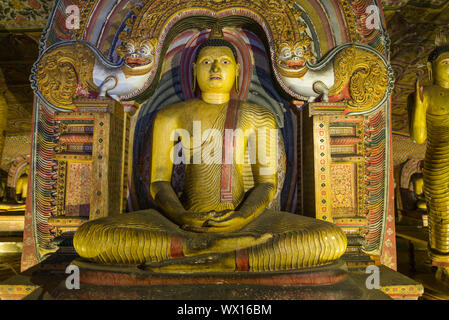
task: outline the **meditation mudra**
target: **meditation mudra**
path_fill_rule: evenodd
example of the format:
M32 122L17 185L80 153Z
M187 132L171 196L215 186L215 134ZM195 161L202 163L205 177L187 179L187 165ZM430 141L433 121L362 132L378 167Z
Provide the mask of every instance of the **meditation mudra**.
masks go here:
M108 217L87 222L81 226L75 234L74 243L75 249L82 258L102 264L139 265L148 271L168 273L251 271L258 272L291 270L328 264L339 258L345 252L347 240L345 234L333 224L294 214L267 209L274 197L279 183L277 175L277 155L271 152L273 139L268 136L277 126L274 114L265 107L230 99L230 93L237 84L240 71L235 47L220 37L212 37L199 46L195 63L193 67L195 81L201 91L201 98L182 102L165 108L158 112L154 121L150 188L152 196L158 206L158 211L152 209ZM185 173L184 190L179 198L171 185L175 145L178 141L174 136L179 138L185 158ZM246 192L244 188L244 166L240 160L246 154L260 155L260 147L265 147L266 160L260 157L250 162L254 186ZM244 132L243 143L237 143L238 137L228 134L229 130ZM201 129L200 142L195 143L195 133ZM204 161L206 154L212 161Z

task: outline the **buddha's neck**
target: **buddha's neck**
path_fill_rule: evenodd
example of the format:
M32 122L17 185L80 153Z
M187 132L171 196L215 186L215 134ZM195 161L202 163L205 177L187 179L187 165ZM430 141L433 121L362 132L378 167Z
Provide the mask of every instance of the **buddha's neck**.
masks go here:
M203 101L210 104L223 104L229 102L230 98L230 94L228 93L212 93L202 92L202 94L201 96Z

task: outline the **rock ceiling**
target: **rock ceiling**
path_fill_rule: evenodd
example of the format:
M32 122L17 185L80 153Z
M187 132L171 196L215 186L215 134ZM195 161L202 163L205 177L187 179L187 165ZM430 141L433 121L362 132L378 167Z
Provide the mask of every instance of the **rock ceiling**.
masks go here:
M408 135L406 102L409 94L414 91L414 87L417 76L423 81L428 80L426 63L428 55L434 48L435 31L439 26L449 24L449 0L419 0L399 1L383 0L386 21L391 42L391 63L395 73L396 80L394 92L392 98L393 129L396 134Z
M426 63L427 55L432 49L435 29L438 25L449 24L449 0L383 0L384 11L391 40L391 62L396 74L396 85L392 99L393 127L395 133L407 135L407 120L406 103L407 95L412 92L415 80L417 76L423 79L427 79ZM0 51L0 88L5 92L10 112L7 134L29 131L31 126L32 98L33 98L28 79L32 64L37 57L39 34L45 25L54 1L38 0L5 0L0 2L0 39L2 47L9 49Z
M40 34L46 23L49 14L53 5L53 1L23 0L4 0L0 2L0 46L4 49L0 51L0 94L4 94L8 108L8 124L6 130L6 135L28 134L31 133L33 98L33 93L30 86L29 76L33 64L37 58L38 54L38 43Z

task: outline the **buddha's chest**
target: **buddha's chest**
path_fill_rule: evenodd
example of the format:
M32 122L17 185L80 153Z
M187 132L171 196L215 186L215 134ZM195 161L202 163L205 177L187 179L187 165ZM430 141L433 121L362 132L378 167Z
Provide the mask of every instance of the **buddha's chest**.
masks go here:
M449 90L436 86L430 92L430 99L429 108L428 112L429 112L436 115L442 115L449 114Z

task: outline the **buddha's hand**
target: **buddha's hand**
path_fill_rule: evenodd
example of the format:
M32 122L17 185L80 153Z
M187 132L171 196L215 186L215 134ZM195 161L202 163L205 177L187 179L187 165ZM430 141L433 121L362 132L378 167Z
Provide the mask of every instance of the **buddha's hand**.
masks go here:
M228 216L231 211L227 210L218 212L217 211L203 212L194 212L188 211L182 214L180 224L182 228L189 231L200 232L206 232L201 229L205 226L206 222L212 219L221 219Z
M418 79L417 77L416 86L416 93L422 103L424 99L423 100L423 95L424 87L420 85L419 77Z
M245 214L241 211L228 211L223 214L222 212L209 219L205 221L203 225L199 227L195 226L188 230L196 232L215 233L223 233L236 231L240 229L246 225L251 220L249 215Z

